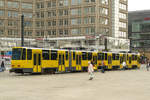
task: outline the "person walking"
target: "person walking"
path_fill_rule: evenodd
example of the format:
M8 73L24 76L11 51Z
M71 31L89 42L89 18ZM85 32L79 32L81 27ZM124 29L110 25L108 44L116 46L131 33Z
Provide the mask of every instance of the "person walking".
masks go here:
M88 70L89 76L89 80L92 80L94 77L94 70L93 66L89 60L88 65Z
M123 70L127 69L126 68L126 63L127 62L123 61L122 66L123 66Z
M103 73L105 73L105 67L104 69L105 65L104 61L102 61L101 66L102 64L101 71Z
M150 61L147 61L146 67L147 71L149 71L150 63Z
M2 71L5 71L5 65L3 60L1 63L1 67Z

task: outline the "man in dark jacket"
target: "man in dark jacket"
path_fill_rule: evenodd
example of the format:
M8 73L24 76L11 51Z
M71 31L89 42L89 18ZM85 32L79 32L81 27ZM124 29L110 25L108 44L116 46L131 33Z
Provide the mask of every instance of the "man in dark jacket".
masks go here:
M5 68L4 61L1 62L1 67L2 71L5 71Z

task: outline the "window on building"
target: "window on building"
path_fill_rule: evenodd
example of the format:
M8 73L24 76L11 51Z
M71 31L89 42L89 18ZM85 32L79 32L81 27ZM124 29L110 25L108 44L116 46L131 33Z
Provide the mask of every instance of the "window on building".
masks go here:
M59 0L58 3L59 6L68 6L68 2L69 4L68 0Z
M59 11L59 16L63 16L63 10L59 10L58 13Z
M36 31L36 36L42 36L43 38L44 34L44 31Z
M128 27L127 26L127 23L123 22L119 22L119 27L124 28Z
M2 29L0 29L0 35L3 35L4 34L4 30Z
M0 7L3 7L4 5L4 1L0 1Z
M64 15L68 15L68 10L64 10Z
M104 15L108 15L108 9L106 8L99 8L99 10L100 14Z
M79 35L81 33L81 29L79 28L75 28L77 29L71 29L72 36L73 35Z
M63 19L60 19L59 22L59 26L62 26L63 24Z
M95 13L95 7L91 7L91 9L90 7L91 13Z
M68 19L64 19L64 25L68 25Z
M52 35L52 31L50 30L47 31L48 36L51 36Z
M61 29L59 29L59 35L63 35L63 30Z
M4 24L4 20L1 20L0 18L0 26L3 26Z
M84 24L88 24L89 23L89 19L90 18L86 17L84 19Z
M52 21L48 21L48 26L51 26L52 25Z
M93 3L97 0L84 0L85 3Z
M70 0L72 1L71 4L72 5L80 5L82 2L82 0Z
M90 23L95 23L95 17L90 17Z
M12 26L17 27L18 25L18 21L14 21L8 20L8 26Z
M14 2L8 1L8 8L19 8L19 3L18 2Z
M81 18L77 18L75 19L71 19L71 24L73 25L77 25L81 24Z
M0 16L4 16L4 11L0 10Z
M26 3L22 3L22 6L21 4L22 9L32 9L32 4Z
M56 26L56 21L54 19L52 22L52 26Z
M32 18L33 16L33 14L31 13L23 13L24 17L27 18Z
M132 32L141 32L141 28L142 30L140 23L134 22L132 24Z
M32 31L26 30L24 32L25 37L26 36L32 36Z
M110 34L109 33L109 28L100 27L99 30L100 28L100 33L104 35Z
M68 33L68 30L64 30L64 35L68 35L69 31Z
M32 27L32 22L30 21L25 21L24 24L25 27Z
M56 7L56 0L53 0L52 3L52 7Z
M127 19L127 14L123 13L119 13L119 18L126 19Z
M36 3L36 7L37 9L44 8L44 2L38 2L40 3Z
M53 29L52 31L52 35L56 35L56 29Z
M81 9L71 9L71 15L81 15Z
M127 5L120 3L119 6L119 8L123 10L127 10Z
M108 25L108 19L106 18L100 17L99 20L100 24L104 25Z
M48 8L53 6L52 5L51 1L50 0L48 3L47 1L47 6Z
M99 0L100 4L108 5L109 1L110 0Z

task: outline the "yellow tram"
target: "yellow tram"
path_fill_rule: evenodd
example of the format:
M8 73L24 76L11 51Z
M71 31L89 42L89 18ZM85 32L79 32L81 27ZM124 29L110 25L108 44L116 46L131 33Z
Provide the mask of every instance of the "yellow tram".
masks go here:
M116 53L112 52L92 51L87 51L73 50L53 49L36 48L20 47L13 47L12 50L12 54L11 67L10 72L21 73L41 73L60 72L64 72L83 71L87 71L88 66L88 62L91 61L94 63L94 67L95 71L102 68L102 67L105 69L120 69L124 66L122 66L122 62L125 61L127 65L128 68L140 68L140 62L139 64L140 58L140 54L134 53ZM104 62L104 65L102 65L102 62Z

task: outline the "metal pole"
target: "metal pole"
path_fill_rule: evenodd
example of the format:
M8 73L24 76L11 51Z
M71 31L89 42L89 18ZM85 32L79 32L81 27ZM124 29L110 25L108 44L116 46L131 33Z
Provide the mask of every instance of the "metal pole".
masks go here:
M105 51L107 51L107 37L105 37L104 43L105 47Z
M21 15L21 45L23 48L24 44L24 15Z

